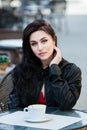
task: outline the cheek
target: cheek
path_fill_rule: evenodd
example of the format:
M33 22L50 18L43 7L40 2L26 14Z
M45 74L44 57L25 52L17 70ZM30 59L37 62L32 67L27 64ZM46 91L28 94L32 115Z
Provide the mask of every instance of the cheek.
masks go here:
M33 53L36 54L36 49L32 48Z
M48 49L49 56L50 55L52 55L54 50L54 47L52 46L51 45Z
M53 51L54 49L54 45L52 44L48 47L49 51Z
M53 48L49 51L53 54L54 49Z
M36 50L35 48L31 47L32 52L35 54Z
M36 48L31 48L33 53L34 53L35 56L38 56L38 52Z

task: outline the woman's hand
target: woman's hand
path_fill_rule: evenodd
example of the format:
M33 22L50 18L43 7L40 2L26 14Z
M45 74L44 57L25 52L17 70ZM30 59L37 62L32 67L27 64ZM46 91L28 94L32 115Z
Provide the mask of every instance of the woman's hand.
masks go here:
M61 52L59 48L55 46L54 49L54 56L51 62L50 61L50 65L55 64L59 64L60 63L62 59Z

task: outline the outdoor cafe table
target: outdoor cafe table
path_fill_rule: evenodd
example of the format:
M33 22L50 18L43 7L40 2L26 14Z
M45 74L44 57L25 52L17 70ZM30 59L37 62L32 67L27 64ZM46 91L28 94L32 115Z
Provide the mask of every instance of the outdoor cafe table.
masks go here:
M47 115L49 112L50 116L51 114L54 115L58 115L56 116L60 115L64 116L68 117L66 116L71 117L79 117L81 113L83 114L87 114L85 111L81 111L73 109L69 111L61 111L57 108L53 107L48 107L46 110ZM30 127L15 125L11 125L3 123L0 123L0 130L47 130L47 127L46 129L40 128ZM61 130L69 130L78 129L79 127L79 130L87 130L83 128L87 128L86 125L87 127L87 117L77 122L72 124L60 129ZM14 111L10 111L4 112L0 114L0 117L3 117L4 116L15 112L15 109ZM70 120L67 120L68 123ZM55 123L52 125L55 125L56 121ZM21 109L20 111L22 111ZM16 111L17 113L17 110Z

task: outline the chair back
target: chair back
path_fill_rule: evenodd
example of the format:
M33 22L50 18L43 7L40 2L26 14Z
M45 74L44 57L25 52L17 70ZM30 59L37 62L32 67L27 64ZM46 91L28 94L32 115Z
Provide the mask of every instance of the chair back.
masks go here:
M8 97L9 95L12 90L13 85L12 81L11 70L10 72L5 75L5 76L2 80L0 84L0 112L5 111L9 110L8 109Z

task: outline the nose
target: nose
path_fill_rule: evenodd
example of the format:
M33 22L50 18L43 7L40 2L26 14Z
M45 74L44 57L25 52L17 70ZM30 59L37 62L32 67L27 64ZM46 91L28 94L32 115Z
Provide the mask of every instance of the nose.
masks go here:
M43 48L42 44L40 42L38 45L38 50L42 50Z

